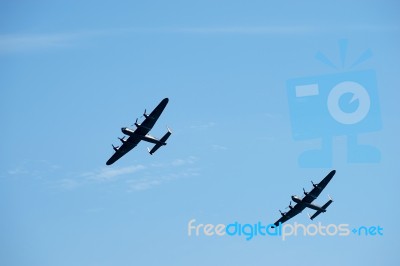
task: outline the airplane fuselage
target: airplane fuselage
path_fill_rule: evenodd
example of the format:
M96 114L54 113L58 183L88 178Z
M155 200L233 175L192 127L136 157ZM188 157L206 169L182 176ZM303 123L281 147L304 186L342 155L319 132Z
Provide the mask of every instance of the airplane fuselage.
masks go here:
M151 143L165 145L167 144L165 142L161 142L156 138L155 138L152 136L147 134L145 135L137 134L136 131L134 131L126 127L122 127L124 128L121 128L122 133L131 137L133 136L138 139L141 140L143 140Z
M310 203L309 203L302 201L302 199L297 196L292 196L292 200L296 203L301 205L302 206L307 207L313 209L317 211L325 212L326 210L317 205Z

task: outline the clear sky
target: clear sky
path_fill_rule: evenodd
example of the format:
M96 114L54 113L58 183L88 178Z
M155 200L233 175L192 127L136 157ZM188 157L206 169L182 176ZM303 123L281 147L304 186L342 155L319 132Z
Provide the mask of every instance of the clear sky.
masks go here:
M171 1L0 1L0 119L1 124L0 197L0 264L37 266L186 265L400 265L398 248L399 194L399 122L400 3L393 1ZM188 222L193 218L198 223L274 223L280 216L278 209L284 210L293 194L302 195L302 189L311 190L310 180L319 182L333 168L338 172L316 202L322 205L330 194L335 202L314 222L368 226L384 227L384 236L314 237L293 237L285 241L271 237L258 237L248 241L241 237L189 237L187 233ZM147 152L148 143L142 143L111 167L104 165L113 152L110 144L118 144L122 126L131 126L147 107L150 112L165 96L171 100L150 134L161 138L168 126L174 131L167 144L151 157ZM327 111L327 97L337 84L354 79L369 93L370 108L363 121L353 124L338 123ZM310 102L292 97L295 85L319 84L321 93ZM349 116L365 103L365 97L354 101L343 95L338 104ZM328 160L321 155L304 159L302 152L321 146L321 138L327 147ZM347 144L356 137L359 143L374 146L374 155ZM289 222L312 223L304 212ZM303 132L307 137L299 139L297 134Z

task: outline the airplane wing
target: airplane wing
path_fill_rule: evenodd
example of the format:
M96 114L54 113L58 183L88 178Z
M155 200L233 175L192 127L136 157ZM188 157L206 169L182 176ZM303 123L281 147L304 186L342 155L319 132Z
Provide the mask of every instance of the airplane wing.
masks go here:
M115 148L115 152L106 163L106 165L110 165L114 163L131 150L140 142L140 139L131 137L129 137L123 144L122 146L118 148L114 147Z
M136 134L139 135L144 136L151 130L158 119L165 108L169 100L168 98L164 98L159 104L148 116L145 112L144 115L146 119L139 125L135 131Z
M286 222L287 221L303 211L305 208L305 206L304 205L296 204L294 207L290 208L290 210L288 212L282 213L282 217L275 222L274 225L275 227L282 223Z
M316 184L313 183L313 187L314 187L309 193L305 192L306 195L305 196L302 200L303 202L310 203L317 198L330 181L332 179L336 172L336 170L332 170L320 183Z
M140 124L135 123L136 127L137 127L135 131L126 128L122 128L123 133L129 135L128 140L120 139L123 143L119 148L113 146L115 151L115 152L106 163L106 165L110 165L114 163L131 150L142 140L144 140L159 145L160 141L146 134L152 129L158 119L168 103L169 99L165 97L158 105L150 114L146 114L146 110L144 113L145 120ZM161 143L164 145L166 143Z

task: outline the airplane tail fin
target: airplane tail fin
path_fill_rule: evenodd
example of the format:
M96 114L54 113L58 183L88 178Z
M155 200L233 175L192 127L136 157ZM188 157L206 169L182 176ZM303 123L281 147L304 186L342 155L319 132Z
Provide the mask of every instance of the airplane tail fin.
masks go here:
M322 209L326 210L329 205L333 202L332 198L329 196L328 195L329 199L322 207ZM319 210L317 211L311 216L309 214L309 218L312 220L318 216L318 215L322 213L323 212Z
M168 131L167 132L159 141L150 151L149 147L148 150L151 155L155 152L162 146L167 144L166 142L168 138L169 138L172 133L170 129L167 126Z

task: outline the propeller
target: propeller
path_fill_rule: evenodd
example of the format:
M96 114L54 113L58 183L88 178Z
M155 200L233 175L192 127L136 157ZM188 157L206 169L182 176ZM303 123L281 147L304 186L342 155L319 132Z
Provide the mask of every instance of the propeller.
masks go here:
M119 149L119 146L115 146L112 144L113 149L116 151Z
M306 197L309 193L305 191L304 187L303 190L303 192Z
M291 209L289 210L293 209L293 206L291 205L292 201L290 201L289 206L287 208Z
M139 118L144 118L142 117L148 118L149 117L147 113L146 114L147 110L145 108L143 115ZM137 126L141 124L138 124L138 118L137 118L135 123L133 124Z
M331 200L333 203L333 200L329 194L328 196L329 200Z
M286 213L285 213L280 210L279 211L282 216L285 216Z
M126 142L125 137L124 135L122 138L118 138L120 137L117 138L123 143Z
M136 118L136 120L134 124L137 128L138 126L139 128L140 124L138 124L138 118ZM133 126L133 125L132 124L132 126Z
M314 188L318 188L318 184L313 183L313 181L311 181L312 184Z

